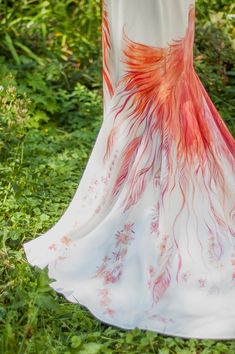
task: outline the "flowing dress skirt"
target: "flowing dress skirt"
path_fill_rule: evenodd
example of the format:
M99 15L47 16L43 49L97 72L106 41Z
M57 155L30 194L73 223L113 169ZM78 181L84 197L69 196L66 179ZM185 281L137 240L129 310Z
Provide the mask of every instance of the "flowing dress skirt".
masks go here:
M23 245L29 263L40 268L48 267L48 274L53 281L49 285L71 302L83 305L101 321L125 329L140 328L180 337L227 339L235 338L235 141L209 97L194 69L193 56L195 17L195 0L105 0L102 5L103 93L103 120L88 162L76 191L68 207L58 222L48 231Z

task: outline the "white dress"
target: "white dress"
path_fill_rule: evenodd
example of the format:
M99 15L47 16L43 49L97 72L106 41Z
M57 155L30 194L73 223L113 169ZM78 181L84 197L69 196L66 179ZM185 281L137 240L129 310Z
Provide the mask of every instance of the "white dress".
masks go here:
M235 141L209 97L194 69L193 62L193 52L195 25L195 0L105 0L102 7L103 89L103 121L85 170L73 198L60 220L48 231L23 245L29 263L40 268L48 267L52 287L69 301L83 305L97 318L105 323L125 329L140 328L180 337L226 339L235 339Z

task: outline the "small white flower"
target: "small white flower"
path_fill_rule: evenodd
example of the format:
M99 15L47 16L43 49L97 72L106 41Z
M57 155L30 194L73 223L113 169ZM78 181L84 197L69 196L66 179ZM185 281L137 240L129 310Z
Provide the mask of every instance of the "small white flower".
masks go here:
M235 18L235 14L227 14L227 18L230 19L234 19Z
M0 87L0 92L4 90L4 88L1 84Z

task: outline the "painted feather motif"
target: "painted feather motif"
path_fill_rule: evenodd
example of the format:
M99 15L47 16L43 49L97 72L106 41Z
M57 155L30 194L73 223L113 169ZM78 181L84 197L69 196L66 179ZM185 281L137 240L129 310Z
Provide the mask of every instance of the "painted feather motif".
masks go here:
M103 97L104 109L106 109L109 99L113 96L114 92L113 82L112 77L112 71L110 68L112 49L110 37L111 35L107 8L106 1L104 0L102 2L102 46L103 56L102 54L103 62L102 68L103 82Z
M125 66L125 71L119 82L120 88L120 99L114 110L116 110L113 127L108 137L106 146L105 159L107 159L115 143L115 137L118 133L122 124L129 122L129 128L126 134L126 138L129 143L122 151L121 166L113 190L113 195L117 195L125 180L129 178L128 194L124 202L126 210L138 201L143 193L147 182L151 178L159 158L156 149L160 150L162 155L161 159L167 166L166 173L162 181L163 195L168 188L169 175L171 175L173 148L176 154L178 169L182 173L186 172L188 168L193 168L195 172L205 174L209 165L210 176L215 176L219 188L224 189L225 182L222 168L217 161L214 140L218 134L222 136L221 143L217 148L224 153L225 157L231 162L235 153L235 145L230 133L203 88L193 66L194 25L195 7L189 6L188 25L185 35L182 39L174 41L165 48L151 46L132 41L123 30L123 62ZM131 146L138 152L133 163L133 154L129 152ZM158 147L154 144L156 140L160 141ZM151 160L145 161L147 153Z

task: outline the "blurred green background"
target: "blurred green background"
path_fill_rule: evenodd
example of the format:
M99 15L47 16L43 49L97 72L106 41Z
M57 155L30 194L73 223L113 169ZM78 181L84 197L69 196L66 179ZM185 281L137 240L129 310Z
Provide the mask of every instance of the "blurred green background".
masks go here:
M31 267L27 264L22 248L22 243L44 232L59 219L74 194L102 122L101 29L101 0L66 0L36 1L32 0L0 1L0 194L1 198L0 213L0 244L0 353L8 354L17 353L66 353L161 353L208 353L235 354L235 341L189 340L169 338L153 333L136 330L128 332L100 323L83 307L69 303L49 288L47 274ZM235 29L234 6L229 0L197 0L196 5L195 68L214 103L232 134L235 135L234 115L235 105Z

